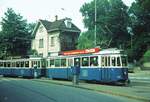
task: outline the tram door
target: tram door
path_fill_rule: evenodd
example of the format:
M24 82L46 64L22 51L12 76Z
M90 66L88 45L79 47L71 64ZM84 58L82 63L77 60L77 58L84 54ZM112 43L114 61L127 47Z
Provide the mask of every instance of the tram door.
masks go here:
M72 77L71 66L73 66L73 58L68 58L68 66L67 71L68 79L72 79Z
M41 75L42 77L46 77L46 60L45 59L41 59L43 60L39 61L39 63L41 67ZM41 62L41 63L40 64L40 62Z
M110 73L109 69L110 63L110 57L104 56L102 56L101 59L101 68L102 66L101 73L101 80L104 81L109 81L110 79Z

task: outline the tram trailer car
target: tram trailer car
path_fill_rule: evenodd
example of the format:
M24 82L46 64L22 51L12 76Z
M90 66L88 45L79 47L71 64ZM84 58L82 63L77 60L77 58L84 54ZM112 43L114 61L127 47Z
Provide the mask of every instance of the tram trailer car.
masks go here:
M51 57L47 58L47 63L46 68L47 71L46 76L49 78L56 78L67 79L71 79L73 75L72 72L71 66L75 66L79 65L80 67L80 72L79 79L81 80L96 81L104 83L124 83L128 82L128 74L127 61L127 57L123 52L122 50L114 49L107 49L94 53L79 54L78 53L73 51L73 56L71 51L66 53L70 53L64 56L59 56ZM78 55L74 55L74 53L75 53ZM84 52L86 51L81 51ZM80 51L79 53L81 53Z
M6 76L17 77L32 77L30 78L34 77L34 74L36 70L37 76L38 77L40 77L42 75L41 70L42 70L41 67L42 69L43 60L38 58L34 59L20 59L4 60L0 60L0 75ZM37 69L34 68L34 65L37 65Z

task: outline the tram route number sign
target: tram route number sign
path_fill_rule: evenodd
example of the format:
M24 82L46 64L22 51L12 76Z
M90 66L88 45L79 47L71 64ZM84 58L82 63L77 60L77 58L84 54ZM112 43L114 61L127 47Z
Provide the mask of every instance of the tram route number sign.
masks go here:
M100 51L100 48L94 48L90 49L78 50L67 51L61 52L61 55L71 55L84 54L95 53Z

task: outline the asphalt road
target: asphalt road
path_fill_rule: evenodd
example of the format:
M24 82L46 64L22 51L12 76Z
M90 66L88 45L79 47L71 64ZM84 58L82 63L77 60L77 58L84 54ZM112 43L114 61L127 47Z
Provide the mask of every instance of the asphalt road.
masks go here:
M129 99L111 95L99 93L92 91L77 88L58 85L48 83L38 82L26 79L22 79L4 78L0 78L0 102L132 102L137 102L137 101Z

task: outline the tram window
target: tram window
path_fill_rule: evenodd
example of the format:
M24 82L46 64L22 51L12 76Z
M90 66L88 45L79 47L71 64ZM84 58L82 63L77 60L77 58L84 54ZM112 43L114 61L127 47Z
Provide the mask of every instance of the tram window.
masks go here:
M6 67L6 62L4 62L4 67Z
M110 57L108 57L108 66L110 66Z
M61 59L61 66L64 67L66 66L66 59Z
M105 59L105 65L103 66L108 66L108 65L107 62L108 64L107 58L106 56Z
M40 61L38 61L37 66L40 67Z
M120 57L117 57L117 66L121 66L120 59Z
M74 58L74 65L77 66L77 65L80 66L80 58Z
M126 56L121 56L122 62L122 66L127 66L127 60Z
M98 66L98 56L92 56L94 57L90 57L90 66Z
M54 66L54 59L50 59L50 66Z
M38 66L37 65L37 61L34 61L34 65Z
M73 59L68 59L68 66L72 66L73 64Z
M29 67L29 61L26 61L25 63L25 67Z
M16 67L19 67L19 63L21 62L16 62Z
M101 66L104 66L105 65L105 61L104 57L101 57Z
M82 60L82 66L89 66L89 58L87 57L83 57Z
M24 62L21 62L21 67L24 67Z
M12 62L12 67L17 67L15 65L17 64L14 62Z
M48 61L48 63L47 67L50 67L50 60L46 60Z
M34 65L34 62L32 60L31 62L31 67L35 66Z
M8 62L7 65L7 67L10 67L10 62Z
M55 67L60 67L60 59L55 59Z
M3 67L3 62L0 62L0 67Z
M31 64L32 62L31 67L34 67L34 65L37 65L37 61L32 61Z
M51 61L47 60L46 63L47 68L49 66L49 62Z
M41 67L44 68L46 67L46 63L45 60L42 60L41 63Z
M112 66L116 66L116 61L115 57L112 57L111 59L112 63Z

